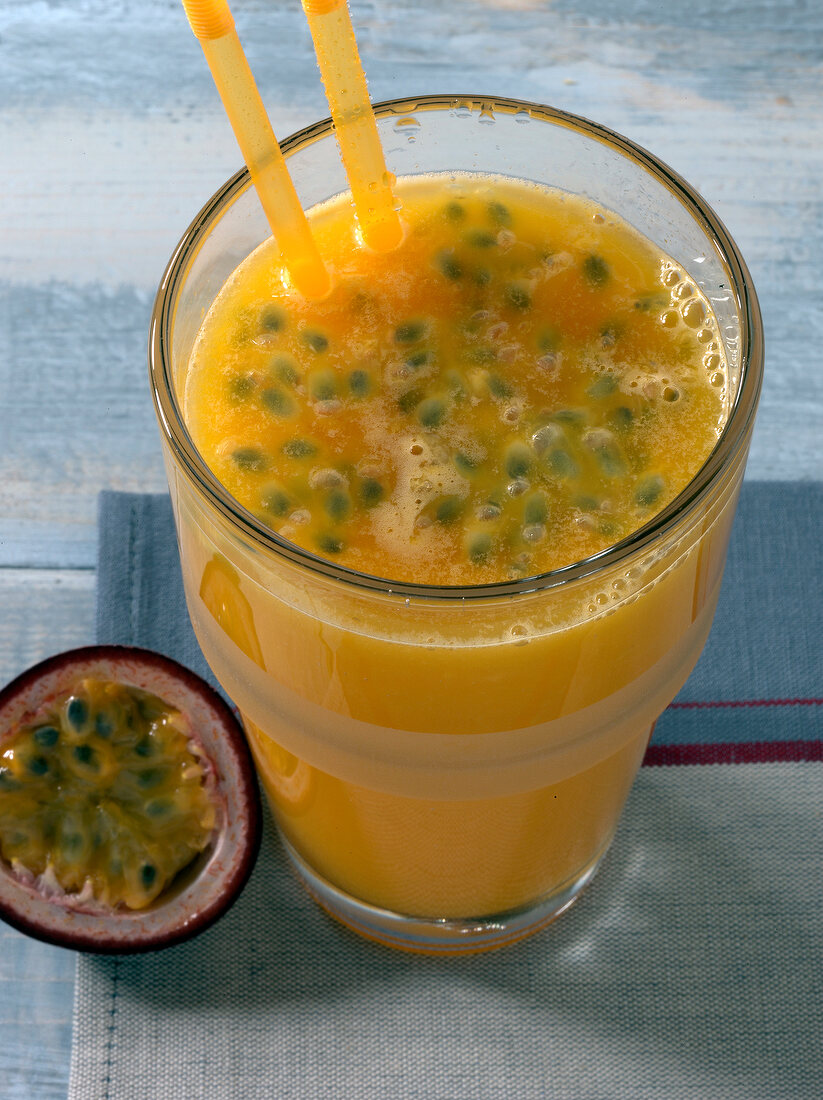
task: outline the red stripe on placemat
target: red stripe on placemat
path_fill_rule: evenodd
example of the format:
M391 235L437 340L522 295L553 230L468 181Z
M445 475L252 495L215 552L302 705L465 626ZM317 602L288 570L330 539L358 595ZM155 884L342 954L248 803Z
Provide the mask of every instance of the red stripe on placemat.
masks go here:
M644 766L701 765L714 764L768 763L783 762L823 762L823 741L809 740L792 741L782 741L727 743L652 745L647 749L643 761Z
M775 699L702 701L686 701L674 702L670 704L670 709L740 708L767 707L806 706L823 706L823 698L780 698Z

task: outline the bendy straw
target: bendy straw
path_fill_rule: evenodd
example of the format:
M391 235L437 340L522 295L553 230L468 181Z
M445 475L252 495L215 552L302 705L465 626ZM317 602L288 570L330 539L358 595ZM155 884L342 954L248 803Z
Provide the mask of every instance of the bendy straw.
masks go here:
M395 206L391 177L388 172L354 35L347 0L302 0L317 58L363 238L367 245L377 251L387 251L397 246L402 238L402 228Z
M316 246L307 220L295 190L234 26L234 21L226 0L182 0L192 29L202 48L260 201L296 288L307 297L320 298L329 291L330 279Z

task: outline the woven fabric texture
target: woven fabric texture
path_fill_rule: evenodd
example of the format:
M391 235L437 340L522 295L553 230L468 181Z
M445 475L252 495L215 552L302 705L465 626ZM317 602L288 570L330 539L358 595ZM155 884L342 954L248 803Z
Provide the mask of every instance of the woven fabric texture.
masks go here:
M593 886L563 918L533 939L496 954L450 961L403 955L362 942L319 912L291 876L270 826L256 870L237 904L217 925L190 943L150 956L78 960L70 1100L486 1100L687 1100L792 1100L823 1095L823 799L820 577L823 573L823 487L767 483L745 485L716 624L702 660L680 697L659 721L654 748L693 761L716 746L772 745L752 758L771 762L643 767L614 844ZM164 497L106 494L101 498L98 640L149 645L207 674L185 614L169 501Z

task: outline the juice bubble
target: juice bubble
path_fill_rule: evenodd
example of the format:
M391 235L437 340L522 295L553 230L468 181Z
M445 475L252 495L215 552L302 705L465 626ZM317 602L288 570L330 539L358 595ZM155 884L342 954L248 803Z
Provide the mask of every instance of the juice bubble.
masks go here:
M684 322L691 328L697 329L705 323L706 316L703 304L698 300L691 300L683 307L682 314Z

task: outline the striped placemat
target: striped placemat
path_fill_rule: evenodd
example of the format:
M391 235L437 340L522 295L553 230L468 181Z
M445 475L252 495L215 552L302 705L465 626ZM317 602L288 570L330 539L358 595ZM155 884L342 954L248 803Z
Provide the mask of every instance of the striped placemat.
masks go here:
M541 934L507 951L455 961L410 957L362 942L320 914L293 879L270 829L252 880L230 914L198 939L157 955L108 959L81 957L78 962L70 1100L271 1100L396 1100L545 1100L657 1100L799 1100L823 1095L823 619L819 579L823 572L823 488L820 484L745 484L716 622L704 655L679 698L661 717L613 847L592 887L569 913ZM205 673L183 608L168 498L103 494L100 513L99 639L159 648Z

